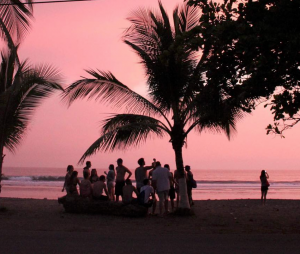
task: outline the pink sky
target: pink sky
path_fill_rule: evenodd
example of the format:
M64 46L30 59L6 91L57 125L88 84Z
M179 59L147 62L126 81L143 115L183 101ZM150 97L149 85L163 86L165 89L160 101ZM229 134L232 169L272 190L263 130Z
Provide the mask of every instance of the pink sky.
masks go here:
M145 77L142 66L138 64L138 59L129 47L122 43L121 38L123 30L128 27L129 23L126 19L132 11L140 7L158 7L157 1L153 0L136 1L130 0L96 0L91 2L86 2L36 5L34 13L35 19L30 33L25 40L19 51L21 59L29 58L32 63L48 63L60 69L65 78L65 87L85 74L84 69L93 68L111 72L122 82L138 92L145 93L146 89ZM116 111L93 101L78 101L68 108L61 101L57 94L46 101L38 108L22 144L14 155L6 151L4 166L45 167L65 167L69 164L77 165L78 160L87 148L99 137L100 123L108 114ZM192 133L188 138L188 147L184 151L184 163L196 169L299 169L298 162L299 141L300 131L299 126L285 133L286 139L265 134L265 127L272 122L272 116L269 110L261 107L252 114L246 117L237 124L237 132L229 142L224 134L217 134L206 132L200 134ZM163 163L169 163L174 168L174 153L168 140L151 139L146 143L137 148L109 153L99 153L89 158L95 168L107 168L109 164L115 163L117 158L122 157L125 165L132 169L136 167L138 158L143 157L151 164L152 158L156 158ZM182 1L162 0L169 13Z

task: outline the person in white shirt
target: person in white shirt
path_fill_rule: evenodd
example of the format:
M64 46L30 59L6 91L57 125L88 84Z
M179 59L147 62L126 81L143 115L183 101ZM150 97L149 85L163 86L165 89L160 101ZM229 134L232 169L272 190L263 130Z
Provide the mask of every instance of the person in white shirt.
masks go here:
M163 205L164 207L166 215L168 212L168 195L170 187L171 174L170 173L168 169L166 168L161 167L161 164L158 160L156 163L156 167L152 174L152 185L157 192L157 194L159 198L159 204L160 216L163 216Z
M144 206L148 208L152 206L152 214L156 213L155 212L156 204L156 200L153 187L151 186L150 185L150 180L148 179L144 179L143 184L143 185L140 190L139 199L138 197L139 204ZM140 199L142 198L143 200Z

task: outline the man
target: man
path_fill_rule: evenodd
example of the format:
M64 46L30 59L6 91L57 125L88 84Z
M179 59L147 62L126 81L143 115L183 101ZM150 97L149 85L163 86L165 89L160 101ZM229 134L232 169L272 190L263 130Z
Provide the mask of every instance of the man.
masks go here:
M105 177L106 176L102 175L99 177L99 181L97 181L92 184L93 192L93 198L99 200L109 200L107 187L105 183ZM106 196L104 194L103 196L103 191L105 192Z
M140 190L142 190L141 191L138 197L138 203L148 208L152 206L153 206L152 210L152 214L154 214L156 206L156 201L153 187L151 186L150 185L150 180L148 179L144 179L143 184L143 185ZM152 197L152 199L149 198Z
M79 186L80 184L80 196L83 197L90 197L88 198L92 197L92 187L91 183L89 179L89 175L88 172L84 172L83 177L84 175L84 179L80 182Z
M156 163L156 167L152 174L152 185L157 192L157 194L159 198L159 206L160 216L163 216L163 205L165 209L165 214L169 213L168 212L168 195L170 187L171 174L170 173L168 169L166 168L161 167L161 164L158 160Z
M116 168L117 175L116 176L116 184L115 188L116 202L120 201L119 200L119 196L123 196L123 188L125 185L125 175L127 172L128 176L126 179L128 179L131 177L132 173L127 167L123 166L123 161L120 157L117 161L117 165L118 165Z
M136 188L132 185L132 181L129 179L128 178L125 182L126 184L123 188L123 195L122 200L124 204L132 204L137 202L137 199L135 198L133 198L132 194L135 193L137 197L138 196L138 192Z
M139 166L135 171L136 187L139 192L140 192L140 189L143 185L143 180L148 178L148 172L146 172L154 167L152 166L145 166L145 162L144 158L140 158L138 161Z
M83 176L85 171L86 172L90 175L89 176L91 175L90 170L90 169L92 165L90 161L86 161L86 165L83 169Z

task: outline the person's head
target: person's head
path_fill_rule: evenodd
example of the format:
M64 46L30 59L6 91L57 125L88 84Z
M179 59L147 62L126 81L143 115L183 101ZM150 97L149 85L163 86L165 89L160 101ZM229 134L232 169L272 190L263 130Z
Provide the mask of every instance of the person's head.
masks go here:
M112 164L109 165L109 170L114 170L114 165Z
M145 164L144 158L140 158L138 161L138 163L140 166L144 166Z
M86 161L86 167L89 168L92 166L90 161Z
M120 158L116 160L118 161L117 162L118 166L121 166L123 164L123 160Z
M77 171L73 171L70 178L73 179L77 177L78 176L78 172Z
M102 175L99 177L99 180L104 182L105 181L105 177L106 176Z
M162 166L161 165L160 161L156 161L155 166L156 167Z
M84 179L88 179L89 177L89 173L85 171L84 170L83 175Z
M132 181L130 179L126 179L125 183L127 184L125 185L132 185Z
M68 165L67 168L67 172L71 173L75 170L74 169L73 165Z
M97 170L95 168L91 170L91 176L97 176Z
M185 169L187 172L190 171L190 167L191 166L187 165L186 164Z
M150 184L150 180L146 178L146 179L143 180L143 184L145 185L149 185Z
M266 176L266 172L267 171L263 170L261 172L261 177L262 177Z
M169 164L165 164L164 167L164 168L168 168L166 169L170 170L170 168Z

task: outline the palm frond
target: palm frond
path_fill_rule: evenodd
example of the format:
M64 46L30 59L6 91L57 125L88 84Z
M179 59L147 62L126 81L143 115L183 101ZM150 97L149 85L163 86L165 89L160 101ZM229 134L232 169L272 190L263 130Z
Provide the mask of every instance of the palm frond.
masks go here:
M146 116L142 115L126 114L118 114L107 119L103 122L103 126L101 135L88 149L80 159L79 163L83 162L88 156L90 156L98 151L113 151L117 149L123 150L133 146L137 146L145 142L150 135L154 135L159 137L163 137L167 133L168 133L166 128L159 120Z
M161 114L160 110L155 105L145 98L137 93L133 91L128 87L121 83L113 74L109 72L105 72L90 70L86 71L95 78L85 78L77 81L70 85L65 91L63 95L63 100L67 101L69 105L79 98L87 98L89 99L94 98L119 108L125 107L128 112L136 113L137 112L147 114Z
M24 4L19 0L2 0L3 3L11 3L14 5L0 5L0 19L3 23L0 30L2 34L2 38L7 39L7 35L4 29L3 24L10 34L11 38L15 39L17 45L20 41L28 31L30 26L30 21L32 18L32 0L28 0L22 1L29 4Z

